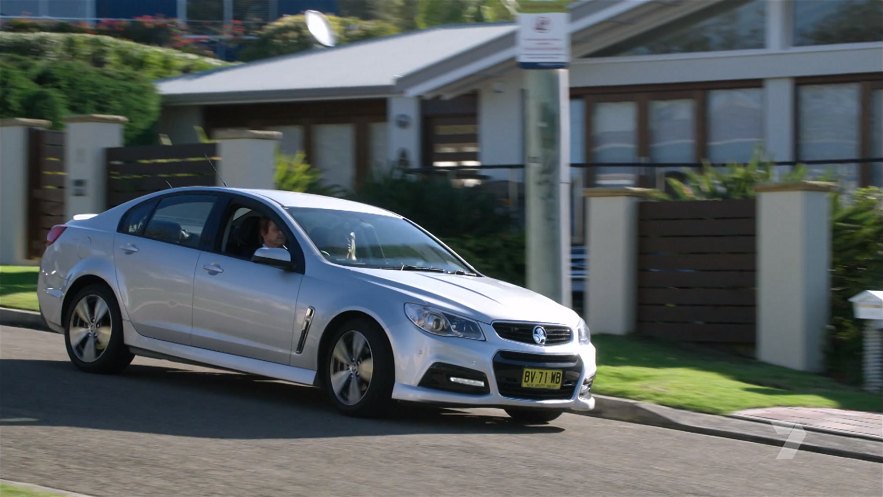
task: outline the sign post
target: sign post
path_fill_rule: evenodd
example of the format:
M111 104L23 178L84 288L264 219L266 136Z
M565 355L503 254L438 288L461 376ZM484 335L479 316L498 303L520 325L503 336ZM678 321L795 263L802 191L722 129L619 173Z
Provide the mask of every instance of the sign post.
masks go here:
M568 66L570 54L568 1L557 0L537 1L520 0L517 60L520 67L525 69L525 173L527 248L527 287L566 306L571 306L571 284L569 275L570 245L569 104Z

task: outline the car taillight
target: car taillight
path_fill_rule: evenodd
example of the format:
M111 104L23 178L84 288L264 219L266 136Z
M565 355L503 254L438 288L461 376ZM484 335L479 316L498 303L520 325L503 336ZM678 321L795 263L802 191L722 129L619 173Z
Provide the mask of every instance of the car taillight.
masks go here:
M66 225L54 225L50 230L47 235L46 242L47 247L56 241L66 229Z

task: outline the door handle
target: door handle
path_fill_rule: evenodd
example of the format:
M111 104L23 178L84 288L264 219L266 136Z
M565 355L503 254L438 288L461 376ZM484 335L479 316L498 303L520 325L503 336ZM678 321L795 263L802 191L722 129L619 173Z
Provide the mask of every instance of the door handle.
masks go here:
M127 254L137 253L140 250L134 244L130 243L127 243L121 246L120 245L120 249Z
M203 269L211 274L217 274L222 273L225 271L217 264L212 263L214 264L207 264L203 266Z

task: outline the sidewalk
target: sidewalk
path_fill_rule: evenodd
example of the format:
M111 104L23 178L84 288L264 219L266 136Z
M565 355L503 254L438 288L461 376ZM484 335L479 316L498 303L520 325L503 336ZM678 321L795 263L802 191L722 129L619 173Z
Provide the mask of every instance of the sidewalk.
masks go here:
M883 414L832 409L780 407L741 411L728 416L721 416L691 412L632 400L596 395L596 408L585 415L648 425L783 447L788 441L799 450L883 463ZM0 308L0 325L23 327L41 330L47 330L39 313Z

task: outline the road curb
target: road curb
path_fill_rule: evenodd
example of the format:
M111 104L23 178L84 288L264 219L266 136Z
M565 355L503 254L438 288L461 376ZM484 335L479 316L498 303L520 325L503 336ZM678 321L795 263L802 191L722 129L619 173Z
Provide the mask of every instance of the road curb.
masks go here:
M0 307L0 325L20 327L46 331L51 331L43 320L42 315L38 312Z
M835 434L810 431L802 431L803 425L784 423L766 423L723 416L691 412L638 401L598 395L594 395L596 402L595 409L581 414L607 419L648 425L781 447L787 442L791 442L791 432L780 434L774 427L784 425L791 428L800 428L804 437L799 446L799 450L874 462L883 462L883 443L839 433Z

